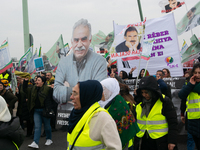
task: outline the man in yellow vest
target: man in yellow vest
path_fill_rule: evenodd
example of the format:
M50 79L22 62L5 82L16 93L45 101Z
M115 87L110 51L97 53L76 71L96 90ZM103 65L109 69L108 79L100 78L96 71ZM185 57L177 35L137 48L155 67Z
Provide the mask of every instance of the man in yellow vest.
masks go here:
M102 98L103 89L99 81L93 80L88 80L83 82L79 82L72 90L72 94L70 98L74 104L74 108L70 114L67 139L68 146L68 150L94 150L103 150L101 149L110 150L122 150L122 147L119 135L117 129L116 123L105 109L101 108L98 102Z
M136 112L137 122L140 129L140 132L139 132L135 135L142 140L141 145L141 150L173 150L177 149L176 145L177 141L177 135L178 131L177 126L177 115L173 104L171 100L166 96L161 94L161 92L155 77L151 76L147 76L142 78L139 84L139 89L137 89L137 95L135 96L135 100L140 103L136 106Z

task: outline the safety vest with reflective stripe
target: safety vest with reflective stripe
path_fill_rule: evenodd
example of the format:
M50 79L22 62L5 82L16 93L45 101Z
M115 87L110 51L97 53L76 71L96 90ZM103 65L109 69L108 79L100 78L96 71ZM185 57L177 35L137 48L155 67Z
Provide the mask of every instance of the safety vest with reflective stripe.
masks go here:
M148 117L145 116L147 115L143 115L143 116L141 119L142 108L141 106L142 102L140 103L136 106L137 118L137 122L140 129L140 131L135 135L140 138L144 136L145 131L147 131L149 135L152 139L157 139L164 136L164 135L168 134L168 124L166 120L166 117L161 114L162 110L163 106L162 108L163 103L162 103L159 98L156 103L154 105L149 113ZM165 96L166 95L163 95L163 99Z
M79 132L82 128L84 125L84 128L74 145L74 146L73 150L102 150L106 147L105 146L101 141L94 141L90 138L89 134L90 132L89 123L94 114L101 111L107 112L109 114L105 109L101 108L99 104L97 102L91 106L86 112L77 124L70 135L68 132L67 136L68 150L70 150L71 147Z
M190 92L190 93L187 98L188 99L188 103L186 103L187 105L187 115L188 119L199 119L200 117L200 95L198 93L194 92Z
M3 77L3 74L0 74L0 79L8 79L9 75L7 72Z
M12 141L15 146L16 146L17 150L19 150L19 149L16 143Z

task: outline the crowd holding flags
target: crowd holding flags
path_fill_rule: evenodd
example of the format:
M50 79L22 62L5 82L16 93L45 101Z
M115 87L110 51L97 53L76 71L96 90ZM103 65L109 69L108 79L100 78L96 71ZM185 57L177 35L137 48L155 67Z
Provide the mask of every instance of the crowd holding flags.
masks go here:
M112 59L112 64L117 64L119 58L124 61L128 61L136 59L143 59L147 60L151 57L156 57L151 55L151 51L148 55L147 52L143 46L143 44L147 46L150 41L143 41L143 36L146 32L145 25L146 20L140 23L130 24L124 26L116 25L114 22L114 31L109 33L107 36L101 31L93 35L90 47L94 52L96 48L100 51L104 48L103 54L104 58L110 56ZM192 29L200 24L200 1L195 6L190 9L184 16L182 20L176 25L177 35L180 35ZM47 57L52 66L52 70L56 71L57 66L59 61L69 53L70 49L68 42L64 45L62 34L61 34L58 39L52 47L46 54ZM39 53L37 56L37 49L33 55L33 46L30 47L26 52L20 59L16 70L22 71L30 73L34 73L35 71L34 59L39 58L37 57L42 57L41 52L41 46L40 44ZM138 41L136 49L132 48L133 50L129 47L129 52L118 52L116 47L124 42L125 35L125 31L131 26L136 28L138 35ZM185 41L184 41L180 54L182 58L182 63L193 59L199 56L199 44L195 35L193 35L191 39L192 44L189 48ZM168 13L174 11L180 7L187 4L183 0L175 1L173 3L169 3L172 1L165 0L161 0L159 4L162 9L161 13ZM2 57L0 64L0 72L4 67L4 70L10 67L11 63L11 59L5 59L10 62L4 62ZM6 42L1 45L1 49L3 48L7 49L9 48L5 48L8 43ZM159 43L157 38L154 42L154 44ZM166 49L166 46L162 47ZM3 53L2 49L0 53ZM151 50L156 50L152 48ZM153 44L153 42L150 43ZM157 47L158 49L158 44Z

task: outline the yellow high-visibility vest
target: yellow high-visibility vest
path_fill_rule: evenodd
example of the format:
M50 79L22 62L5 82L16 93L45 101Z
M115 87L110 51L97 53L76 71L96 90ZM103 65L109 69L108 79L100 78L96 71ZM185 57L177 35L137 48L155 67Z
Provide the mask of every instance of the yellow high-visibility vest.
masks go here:
M12 141L15 146L16 146L17 150L19 150L19 149L16 143Z
M140 129L140 131L135 135L140 138L144 136L145 131L147 131L149 135L152 139L157 139L164 136L164 135L168 134L168 124L166 118L166 117L161 114L163 106L162 108L162 103L159 98L156 103L154 105L149 113L148 117L145 116L147 115L142 116L142 118L141 119L142 108L141 106L142 102L140 103L136 106L137 118L137 122ZM163 95L163 99L165 96L166 95Z
M199 119L200 117L200 95L198 93L194 92L190 92L190 93L187 98L188 100L186 104L187 106L187 118L190 119Z
M0 74L0 79L8 79L9 75L7 72L3 77L3 74Z
M73 150L102 150L106 147L105 146L101 141L94 141L90 138L89 134L90 132L89 123L94 114L101 111L107 112L109 114L105 109L101 108L97 101L96 103L91 106L86 112L77 124L70 135L68 132L67 136L68 150L70 150L71 147L79 132L82 128L84 126L83 130L75 143Z

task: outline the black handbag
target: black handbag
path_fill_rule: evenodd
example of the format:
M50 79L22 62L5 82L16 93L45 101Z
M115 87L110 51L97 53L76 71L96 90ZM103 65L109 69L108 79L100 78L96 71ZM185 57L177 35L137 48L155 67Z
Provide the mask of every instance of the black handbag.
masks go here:
M52 109L44 108L43 111L43 117L50 118L51 118L55 117L55 113Z

